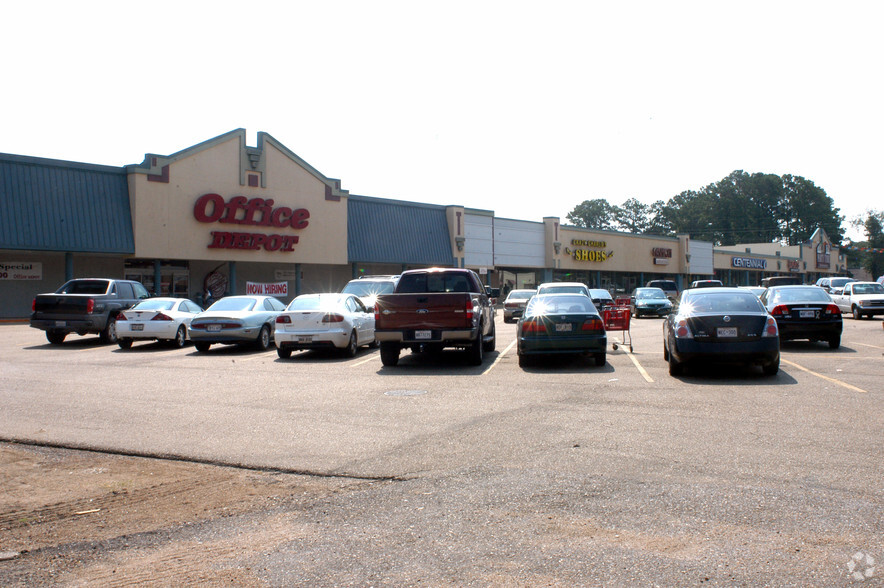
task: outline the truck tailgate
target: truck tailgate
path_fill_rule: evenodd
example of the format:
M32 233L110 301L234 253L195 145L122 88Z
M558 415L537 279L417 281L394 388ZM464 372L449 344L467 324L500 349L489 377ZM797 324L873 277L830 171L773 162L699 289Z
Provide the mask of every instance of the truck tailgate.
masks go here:
M376 330L393 329L397 330L414 329L462 329L472 327L472 317L467 312L468 302L472 302L469 293L430 293L408 294L404 293L383 295L377 300Z
M82 294L41 294L36 296L35 300L34 311L38 314L44 313L54 315L82 315L86 314L88 300L93 296Z

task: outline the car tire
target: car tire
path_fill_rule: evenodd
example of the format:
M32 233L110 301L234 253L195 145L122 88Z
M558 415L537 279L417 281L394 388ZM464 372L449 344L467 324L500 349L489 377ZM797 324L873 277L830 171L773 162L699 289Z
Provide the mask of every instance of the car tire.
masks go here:
M264 325L261 329L259 333L258 337L256 341L256 346L258 350L262 351L266 351L270 346L270 330L268 326Z
M669 352L667 347L665 343L663 345L663 359L668 362L669 358Z
M46 331L46 337L49 342L54 345L61 345L65 339L67 335L66 333L57 331Z
M292 349L290 348L277 348L277 353L280 359L287 359L291 357L292 353Z
M196 343L195 344L195 349L199 352L203 353L208 351L211 347L211 343L203 342L198 342Z
M779 369L779 364L780 362L778 355L774 361L767 364L762 365L763 373L767 376L774 376L778 373Z
M184 325L180 325L176 333L174 338L169 342L171 347L180 349L184 347L187 341L186 328Z
M118 346L122 349L127 350L131 348L133 344L133 340L130 338L118 338L117 342Z
M496 347L496 327L492 321L491 340L483 342L483 352L489 353L495 351Z
M670 350L668 359L669 371L670 376L678 376L683 374L684 368L683 364L677 361L675 357Z
M351 358L355 357L358 349L357 338L356 332L352 331L347 345L344 349L344 353L346 357Z
M601 367L605 365L606 363L606 352L602 352L600 353L596 353L594 357L596 366Z
M116 316L109 316L106 327L100 332L99 337L100 341L105 344L112 344L117 343L118 340L116 328Z
M382 342L380 346L380 352L382 364L388 367L395 367L398 363L400 351L398 344L392 343L386 343Z
M852 309L852 313L853 317L855 320L859 320L862 318L862 314L859 310L858 306L853 305Z
M841 337L840 335L838 335L831 337L828 341L829 347L832 349L837 349L840 347Z
M480 325L476 338L468 349L468 360L471 365L478 366L482 364L484 357L484 343L482 335L482 326Z

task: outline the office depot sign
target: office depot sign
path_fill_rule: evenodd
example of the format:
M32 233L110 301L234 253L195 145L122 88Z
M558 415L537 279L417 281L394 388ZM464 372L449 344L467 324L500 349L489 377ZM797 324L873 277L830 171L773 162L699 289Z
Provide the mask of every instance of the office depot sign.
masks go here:
M284 206L274 207L274 199L248 198L241 196L234 196L226 200L218 194L208 193L198 198L194 206L193 215L198 222L209 224L213 223L244 226L264 227L277 231L270 234L244 231L211 230L212 240L207 248L214 249L233 249L278 251L291 252L299 241L299 236L286 233L307 228L310 216L308 209L292 209Z

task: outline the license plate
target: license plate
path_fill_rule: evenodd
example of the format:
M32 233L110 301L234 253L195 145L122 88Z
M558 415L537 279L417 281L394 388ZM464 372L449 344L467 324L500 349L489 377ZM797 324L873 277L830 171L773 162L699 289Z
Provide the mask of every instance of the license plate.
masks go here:
M415 332L415 339L431 339L432 337L432 331L430 330L418 330L416 331Z
M297 339L298 343L311 343L312 341L312 336L308 335L309 336L305 336L301 335L303 336L298 336Z
M132 324L131 327L132 331L143 331L144 327L144 325L142 324Z
M731 327L729 328L717 328L717 337L721 338L732 337L737 337L737 327Z
M62 327L66 326L66 321L55 321L55 326L58 327Z
M570 323L558 323L556 326L556 331L559 332L568 332L572 331L572 324Z
M815 314L815 310L800 310L799 313L799 317L802 318L814 318Z
M207 328L207 332L220 332L221 330L221 325L208 325Z

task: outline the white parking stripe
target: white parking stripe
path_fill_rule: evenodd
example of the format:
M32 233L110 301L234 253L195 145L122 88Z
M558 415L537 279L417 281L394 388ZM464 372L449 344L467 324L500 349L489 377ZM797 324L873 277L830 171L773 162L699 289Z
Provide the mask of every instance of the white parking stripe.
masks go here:
M350 367L353 368L357 367L370 362L378 360L380 358L380 354L376 353L366 359L363 360L351 365Z
M860 393L868 393L867 391L841 381L818 373L795 363L780 358L781 362L806 372L810 374L835 384Z
M873 348L878 349L884 349L884 347L869 344L861 343L857 343L859 342L853 344L864 346Z
M500 352L498 356L492 364L484 371L482 375L484 375L490 372L503 358L506 354L508 352L515 346L516 342L515 339L501 352Z
M640 364L633 353L624 347L624 350L640 373L648 383L653 383L654 381L647 372Z

